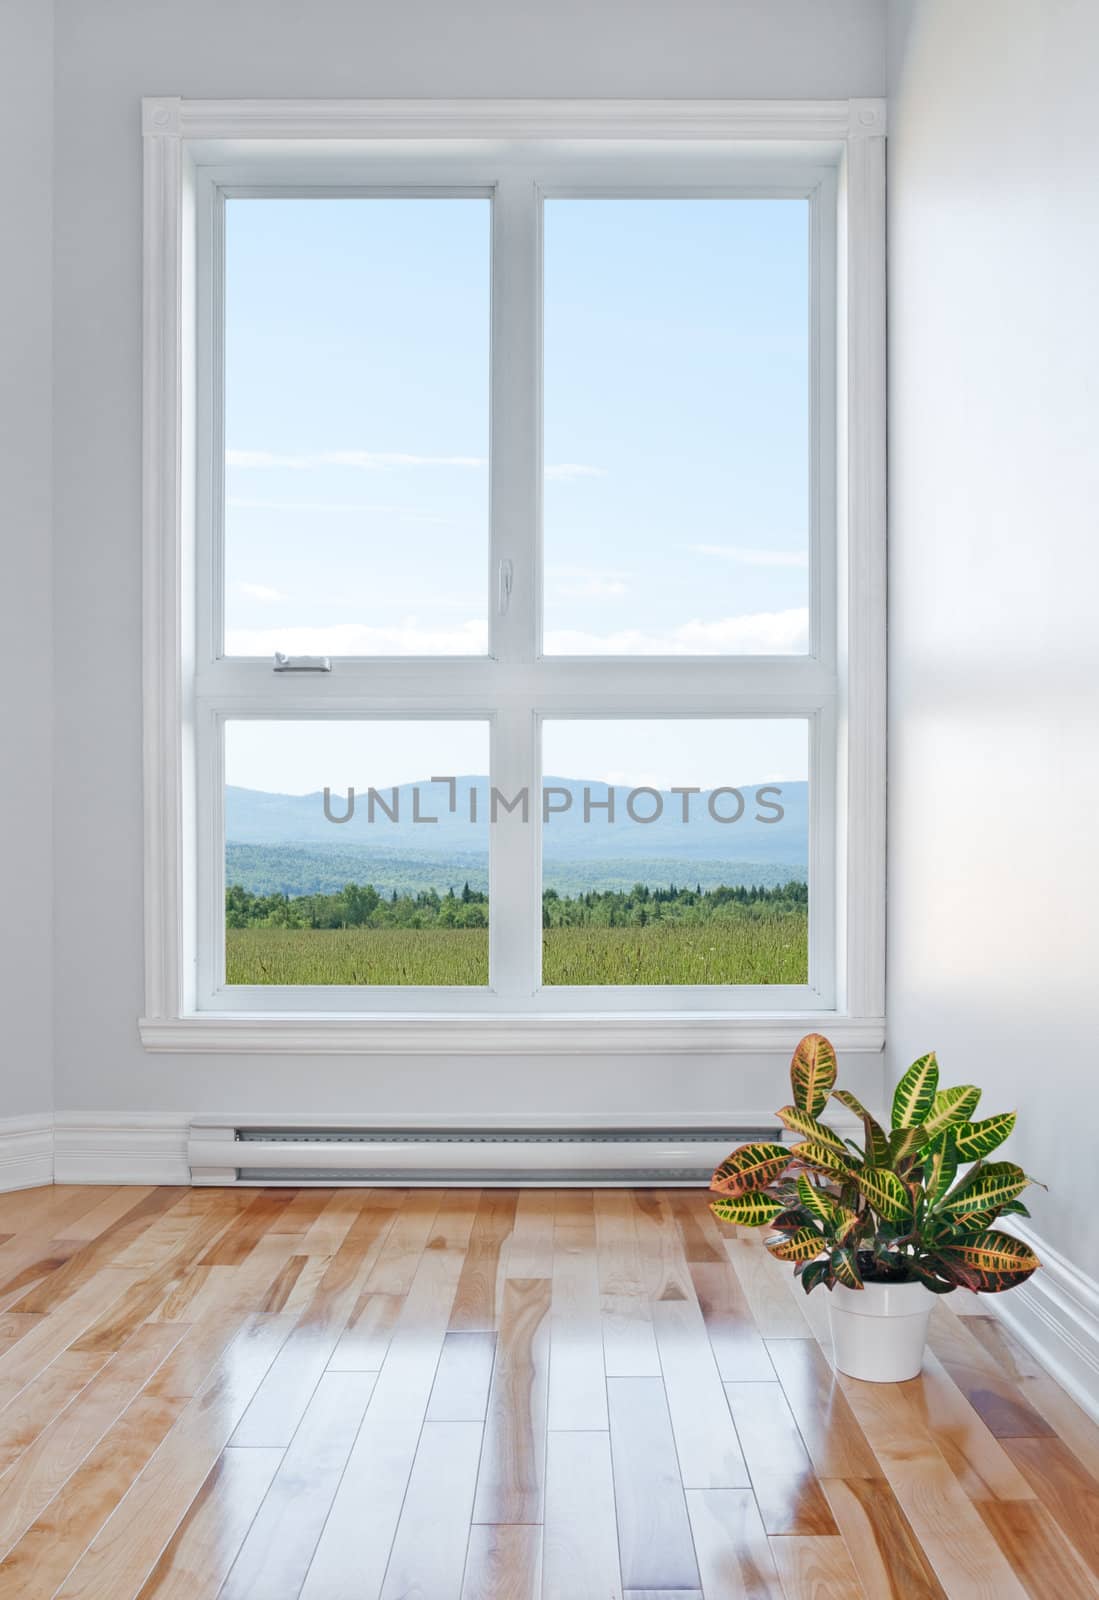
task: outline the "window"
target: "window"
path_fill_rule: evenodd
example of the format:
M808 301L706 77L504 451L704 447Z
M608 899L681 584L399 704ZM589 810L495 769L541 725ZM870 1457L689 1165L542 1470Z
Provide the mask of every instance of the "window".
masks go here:
M679 1040L701 1048L725 1024L755 1043L816 1018L848 1019L860 1043L880 1032L880 613L876 300L881 291L871 208L881 177L848 106L815 144L659 137L479 137L476 111L455 111L454 136L319 141L239 136L254 111L154 101L145 128L152 196L175 227L147 251L147 283L166 341L147 350L147 537L170 510L179 564L147 541L147 582L178 647L155 635L146 735L167 760L150 773L147 1043L181 1049L205 1033L222 1046L348 1048L383 1036L391 1047L452 1025L518 1041ZM174 419L183 448L169 471L159 431Z

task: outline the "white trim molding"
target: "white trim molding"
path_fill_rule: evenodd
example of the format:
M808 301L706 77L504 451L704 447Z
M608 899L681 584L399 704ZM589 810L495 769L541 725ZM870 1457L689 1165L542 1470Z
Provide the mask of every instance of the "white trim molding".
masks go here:
M52 1184L54 1180L53 1149L53 1118L49 1112L0 1119L0 1192L32 1188Z
M190 1174L186 1150L189 1118L186 1114L170 1112L90 1112L68 1111L55 1114L53 1163L56 1182L74 1184L151 1185L190 1185Z
M172 1053L333 1054L408 1054L456 1056L598 1054L684 1054L743 1055L776 1051L789 1056L800 1038L812 1031L824 1031L842 1053L880 1053L885 1041L884 1017L852 1019L811 1012L794 1016L607 1014L602 1016L526 1015L485 1017L437 1015L295 1015L210 1013L173 1019L147 1017L140 1020L140 1036L147 1050Z
M1099 1285L1032 1231L1019 1222L1011 1230L1033 1247L1043 1266L1022 1285L1008 1292L987 1297L987 1302L1010 1330L1052 1376L1093 1419L1099 1424Z

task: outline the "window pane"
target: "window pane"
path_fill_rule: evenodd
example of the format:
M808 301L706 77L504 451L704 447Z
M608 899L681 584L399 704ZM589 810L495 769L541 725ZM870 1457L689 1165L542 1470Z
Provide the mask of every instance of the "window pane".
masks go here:
M545 985L623 985L804 984L808 982L808 727L801 720L670 720L546 721L543 731L543 977Z
M808 646L809 442L808 203L782 199L588 199L549 199L545 206L545 647L547 654L731 654L804 653Z
M225 566L226 653L265 656L276 650L340 655L483 654L487 647L489 315L490 202L486 199L252 199L226 203L225 431L226 447Z
M226 726L226 982L237 984L486 985L488 981L488 826L484 801L490 748L487 722L238 720Z

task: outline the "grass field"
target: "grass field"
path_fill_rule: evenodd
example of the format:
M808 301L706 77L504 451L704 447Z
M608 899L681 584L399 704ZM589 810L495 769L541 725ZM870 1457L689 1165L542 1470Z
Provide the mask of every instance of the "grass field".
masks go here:
M546 985L659 984L804 984L807 980L807 917L801 909L727 922L667 923L636 927L557 927L544 930L544 981ZM287 929L272 926L227 929L227 982L231 984L458 985L488 985L488 934L486 929L407 929L401 928Z

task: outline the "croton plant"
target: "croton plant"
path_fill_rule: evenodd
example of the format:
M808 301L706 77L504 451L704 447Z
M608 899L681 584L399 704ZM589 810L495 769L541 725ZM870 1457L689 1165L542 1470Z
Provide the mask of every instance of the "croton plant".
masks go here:
M1023 1282L1041 1263L1025 1242L992 1226L1000 1216L1029 1215L1019 1196L1032 1180L1015 1163L985 1159L1011 1134L1017 1117L1013 1111L971 1121L982 1091L969 1085L939 1089L939 1067L933 1053L916 1060L897 1084L888 1132L849 1091L835 1088L837 1065L833 1045L820 1034L809 1034L799 1042L791 1063L793 1103L776 1112L781 1124L801 1137L798 1143L761 1142L739 1146L713 1174L713 1212L727 1222L774 1230L765 1246L778 1258L792 1263L807 1293L819 1284L861 1289L865 1281L919 1281L936 1294L963 1287L975 1292L999 1292ZM863 1145L841 1136L820 1120L830 1097L862 1119Z

